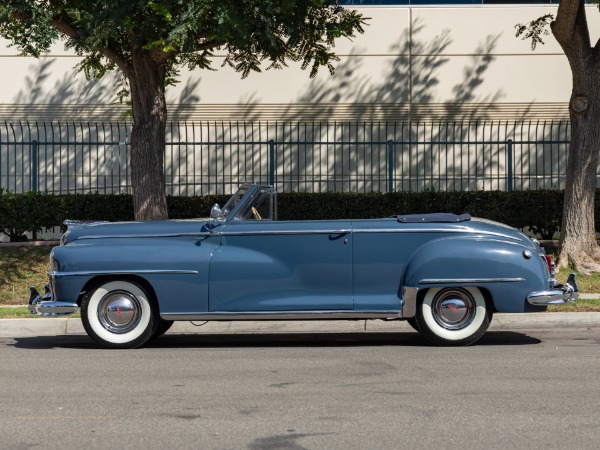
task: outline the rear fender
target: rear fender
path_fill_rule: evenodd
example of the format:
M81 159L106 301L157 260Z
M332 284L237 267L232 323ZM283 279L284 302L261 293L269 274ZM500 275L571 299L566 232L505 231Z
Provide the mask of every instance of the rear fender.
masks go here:
M434 287L457 286L473 286L489 293L496 310L503 312L521 312L525 309L526 297L531 291L547 288L548 282L540 254L531 247L515 242L493 239L469 238L444 238L427 243L421 247L411 256L403 274L402 281L403 286L417 289L421 291Z

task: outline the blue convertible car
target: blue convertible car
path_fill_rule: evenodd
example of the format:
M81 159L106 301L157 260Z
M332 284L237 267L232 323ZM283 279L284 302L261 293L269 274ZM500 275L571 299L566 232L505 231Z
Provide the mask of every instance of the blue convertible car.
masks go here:
M83 325L89 336L105 348L135 348L164 333L175 321L210 320L404 319L431 342L441 345L468 345L477 341L487 330L494 312L544 311L547 305L575 300L578 296L574 274L565 285L556 285L551 262L537 242L510 227L466 215L440 214L394 216L382 219L360 220L276 221L276 196L271 186L244 184L223 207L213 206L210 219L125 223L76 224L68 229L51 255L50 282L42 298L33 287L29 310L42 315L68 315L80 308Z

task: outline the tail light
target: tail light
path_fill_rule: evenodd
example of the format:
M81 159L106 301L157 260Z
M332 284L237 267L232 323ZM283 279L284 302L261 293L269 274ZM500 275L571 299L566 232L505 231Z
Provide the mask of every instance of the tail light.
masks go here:
M555 278L556 273L555 270L555 264L551 259L551 257L545 254L541 255L542 258L545 262L548 269L550 283L553 287L557 282Z
M554 265L549 255L544 255L545 260L548 268L549 273L552 273L554 269Z

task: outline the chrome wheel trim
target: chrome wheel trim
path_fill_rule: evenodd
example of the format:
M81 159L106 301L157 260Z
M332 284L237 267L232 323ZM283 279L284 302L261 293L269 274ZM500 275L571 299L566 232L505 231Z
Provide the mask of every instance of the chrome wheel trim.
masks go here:
M475 316L476 310L475 301L471 293L464 289L458 288L440 290L432 300L431 308L433 317L438 324L442 327L449 330L459 330L464 328L472 322Z
M421 307L421 316L419 319L422 323L421 329L425 328L438 338L444 341L459 341L470 338L477 333L480 328L485 322L488 315L486 302L480 290L474 287L459 288L468 292L472 297L474 301L474 313L469 323L463 323L461 328L451 329L439 324L433 306L433 302L440 292L447 290L454 290L458 288L431 288L426 291Z
M87 319L90 329L87 333L92 333L100 339L114 345L126 345L143 335L148 327L152 319L152 308L145 292L140 287L133 283L126 281L111 281L99 286L91 295L89 299ZM130 327L128 331L117 333L107 328L101 321L98 314L100 301L112 292L124 292L136 299L139 303L139 316L135 326Z
M134 329L138 325L141 318L141 305L137 298L129 292L121 290L109 292L100 299L97 310L98 318L103 327L109 331L114 333L121 334L126 333Z

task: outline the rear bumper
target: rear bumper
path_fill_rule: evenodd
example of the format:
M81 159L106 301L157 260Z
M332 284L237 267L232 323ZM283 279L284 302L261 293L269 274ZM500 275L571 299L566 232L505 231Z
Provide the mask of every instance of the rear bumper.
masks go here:
M531 292L527 297L528 304L529 303L536 306L544 306L556 304L560 304L574 301L579 297L575 274L571 273L568 278L567 282L563 285L558 285L551 289L547 290Z
M45 293L42 297L35 287L31 286L30 290L29 311L33 314L45 316L61 316L73 314L77 311L78 307L77 303L58 301L54 301L52 298L52 294L50 289L47 284L45 287Z

